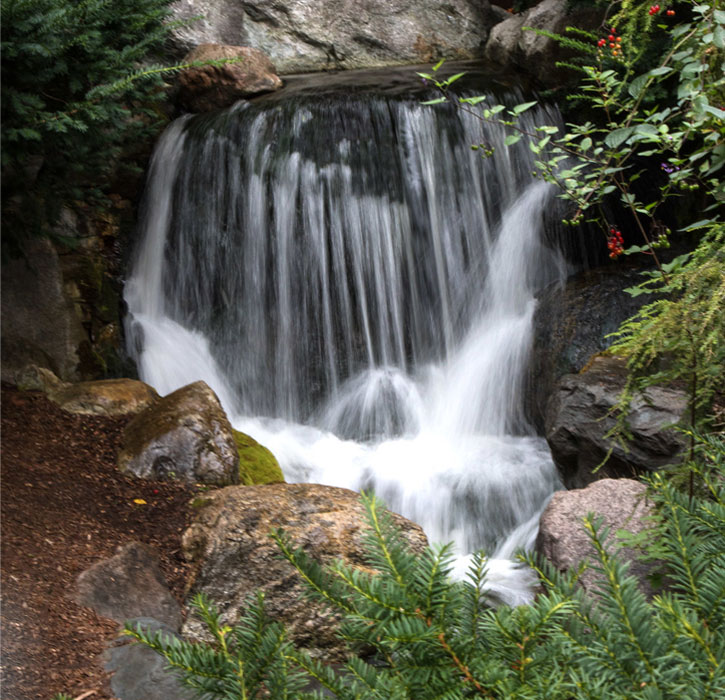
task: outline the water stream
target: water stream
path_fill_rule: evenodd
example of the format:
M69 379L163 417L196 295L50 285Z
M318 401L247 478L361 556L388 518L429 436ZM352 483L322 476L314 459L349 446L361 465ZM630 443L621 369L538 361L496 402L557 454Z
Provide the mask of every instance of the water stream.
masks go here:
M544 244L544 226L556 204L551 189L531 176L532 159L525 141L510 149L501 146L505 134L465 114L427 107L401 97L344 97L239 105L221 115L179 119L163 135L151 163L138 248L126 290L129 346L143 379L163 394L202 378L216 391L233 424L273 450L288 479L376 491L391 509L422 525L431 541L455 541L461 557L483 546L491 554L490 589L508 603L524 602L530 597L528 573L510 560L515 548L532 546L540 513L559 482L546 445L527 425L522 409L522 380L529 354L535 291L564 272L560 256ZM495 158L485 160L469 146L479 143L499 145Z

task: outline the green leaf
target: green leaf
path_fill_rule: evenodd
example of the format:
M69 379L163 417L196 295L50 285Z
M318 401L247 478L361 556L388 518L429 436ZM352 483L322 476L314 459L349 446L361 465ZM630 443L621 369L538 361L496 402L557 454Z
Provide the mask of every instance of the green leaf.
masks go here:
M631 96L635 99L639 97L643 89L650 77L648 74L643 74L634 79L628 86L628 91Z
M506 146L510 146L515 144L521 140L522 136L519 132L507 135L504 142Z
M458 80L465 75L465 72L460 72L450 77L444 81L444 85L449 85Z
M591 138L587 137L588 138L583 139L581 143L580 144L580 150L584 151L588 151L592 146L593 143Z
M538 104L538 101L532 101L530 102L524 103L517 105L513 107L512 111L516 116L526 111L532 107Z
M432 67L433 72L437 72L444 63L446 59L441 59Z
M442 103L447 102L447 98L445 97L440 97L438 98L437 98L421 102L422 105L434 105Z
M633 133L634 129L633 127L623 127L615 130L606 135L604 141L607 146L614 149L618 147L627 141Z

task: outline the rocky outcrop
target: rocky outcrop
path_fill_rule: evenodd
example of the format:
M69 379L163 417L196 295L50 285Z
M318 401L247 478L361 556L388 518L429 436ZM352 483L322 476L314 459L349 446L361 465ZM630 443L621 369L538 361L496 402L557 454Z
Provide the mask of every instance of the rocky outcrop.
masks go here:
M479 57L490 29L497 20L488 1L452 0L446 3L423 0L414 3L409 0L323 0L313 3L302 0L250 0L243 2L232 0L178 0L172 6L175 20L186 20L201 14L202 19L174 28L175 42L183 53L202 43L236 44L256 47L268 55L281 74L337 69L367 68L433 62L441 58L464 59Z
M608 415L616 403L626 381L626 366L621 359L614 357L596 357L585 371L564 377L551 397L546 413L546 438L563 482L569 488L578 488L603 477L629 477L679 462L684 448L683 436L671 427L680 421L687 407L687 397L682 391L661 387L651 387L632 401L628 424L631 436L626 449L604 436L615 424L615 417ZM606 464L594 474L594 470L608 456Z
M64 380L79 379L79 347L86 337L72 297L65 284L58 254L48 239L38 239L25 244L24 257L4 263L2 271L2 292L0 296L2 325L2 380L14 383L16 373L30 363L48 368Z
M35 365L29 365L16 374L16 382L19 389L44 391L49 399L68 412L82 415L121 416L137 414L160 398L153 388L141 381L129 379L115 379L73 383L64 383L49 370Z
M116 556L98 562L79 575L77 580L76 601L82 605L93 608L98 614L123 624L129 619L139 617L152 617L177 632L181 625L181 608L169 591L155 554L143 544L133 542L119 548Z
M219 65L203 65L190 68L181 72L179 76L179 89L177 99L183 108L192 112L205 112L227 107L240 99L279 89L282 85L281 79L276 75L274 66L265 54L254 48L213 44L204 44L194 48L181 62L187 64L195 62L229 60L230 62Z
M582 29L594 29L602 21L603 11L591 7L574 9L567 0L544 0L526 11L513 15L496 25L492 30L486 44L484 53L487 60L505 69L513 69L532 76L545 85L554 86L567 79L566 72L556 67L555 62L566 59L567 53L556 41L528 30L523 29L527 27L562 34L567 26L575 26Z
M641 271L617 265L604 267L584 272L569 279L564 286L556 284L545 289L539 296L534 319L533 349L526 394L526 415L540 433L544 433L546 405L562 376L580 372L593 356L607 349L613 341L607 336L616 331L623 321L635 314L643 304L652 300L650 295L632 296L623 290L642 282Z
M122 447L118 457L118 465L121 470L142 478L163 479L175 478L190 482L221 486L239 483L238 454L230 423L216 395L204 382L200 381L181 388L157 401L132 419L124 430Z
M595 553L589 537L582 524L583 519L590 513L603 519L602 526L610 528L606 546L610 550L619 544L615 536L617 530L625 530L633 534L637 534L648 528L647 518L653 513L653 505L646 497L647 487L643 483L628 479L602 479L583 489L556 492L542 515L535 547L536 552L550 561L561 572L576 570L582 561L593 561ZM637 560L637 552L623 546L619 551L620 559L629 563L629 573L638 579L640 589L646 595L651 596L653 592L649 579L652 567ZM602 581L601 574L588 567L579 580L582 587L588 592L595 592Z
M344 658L344 644L335 636L339 617L304 597L302 583L294 569L279 557L278 549L268 535L273 528L283 528L295 544L321 563L330 563L340 558L350 564L365 566L363 537L366 526L363 507L358 494L344 489L312 484L273 484L261 486L243 486L229 487L209 493L199 507L195 521L182 537L185 556L196 565L190 583L190 596L202 591L219 607L224 624L235 624L248 596L259 588L265 594L265 608L269 616L284 623L295 643L319 657L331 660ZM394 520L414 548L422 549L427 542L421 528L395 514ZM185 636L203 638L203 626L192 616L184 625Z

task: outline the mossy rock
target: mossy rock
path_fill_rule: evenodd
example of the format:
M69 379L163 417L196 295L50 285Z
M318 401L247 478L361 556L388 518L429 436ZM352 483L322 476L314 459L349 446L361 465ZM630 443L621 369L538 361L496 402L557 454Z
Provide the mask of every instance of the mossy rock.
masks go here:
M246 485L281 483L285 481L284 476L277 460L270 450L257 442L249 436L236 430L231 430L239 452L239 469L240 483Z

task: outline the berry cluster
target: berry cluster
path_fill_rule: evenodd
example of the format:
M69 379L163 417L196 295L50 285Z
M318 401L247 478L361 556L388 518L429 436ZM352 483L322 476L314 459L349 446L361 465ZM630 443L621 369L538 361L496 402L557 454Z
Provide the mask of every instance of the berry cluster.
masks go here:
M658 4L650 6L648 14L651 16L657 14L660 10L661 9L659 4Z
M615 259L621 255L624 251L623 244L623 237L621 232L613 227L610 227L609 234L607 241L607 246L610 252L609 256L611 259Z
M621 45L622 41L622 37L617 35L617 30L613 27L609 33L608 37L599 39L597 45L600 50L600 55L602 49L608 46L611 51L612 57L621 57L622 53L622 49Z

